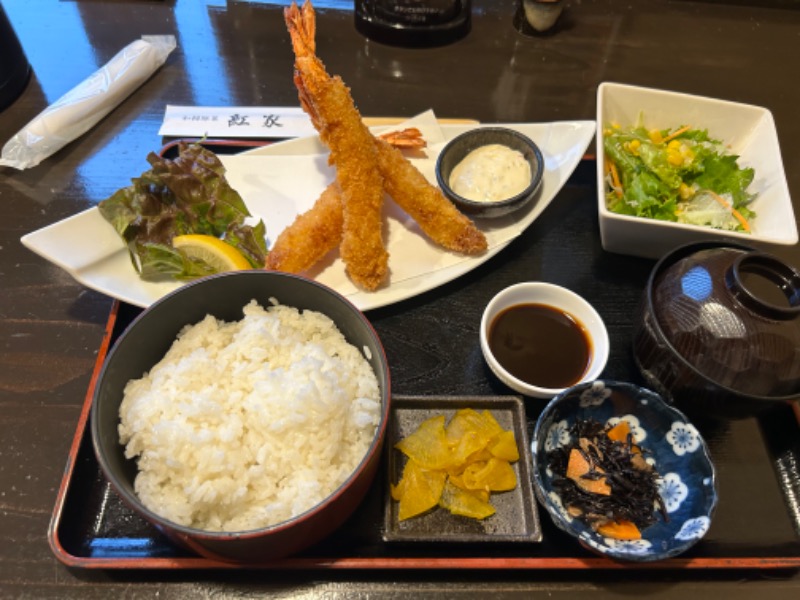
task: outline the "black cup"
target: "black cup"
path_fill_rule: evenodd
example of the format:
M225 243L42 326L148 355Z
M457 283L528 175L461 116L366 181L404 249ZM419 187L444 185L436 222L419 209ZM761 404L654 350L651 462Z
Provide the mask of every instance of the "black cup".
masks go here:
M0 112L8 106L19 96L24 89L30 77L31 69L24 52L13 28L2 6L0 6Z

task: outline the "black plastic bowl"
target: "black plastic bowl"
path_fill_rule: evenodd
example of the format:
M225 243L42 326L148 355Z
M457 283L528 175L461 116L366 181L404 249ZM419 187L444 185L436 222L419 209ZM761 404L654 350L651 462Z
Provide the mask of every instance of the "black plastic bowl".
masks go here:
M642 296L634 323L633 352L635 361L647 384L690 414L700 413L731 418L743 418L800 399L800 368L798 362L800 343L800 271L774 257L734 242L709 241L680 246L663 256L653 268ZM775 293L786 295L787 306L778 307L751 291L740 277L753 272L761 274Z
M437 159L435 170L438 184L445 196L449 199L465 214L476 217L499 217L509 214L529 205L534 201L541 186L544 168L543 156L538 146L529 138L520 132L505 127L483 127L470 130L455 137L442 149ZM531 173L531 181L525 190L516 195L501 201L485 202L470 200L456 193L450 186L449 182L452 171L469 153L478 148L492 144L500 144L520 152L529 164Z
M342 296L327 287L299 276L275 272L253 270L225 273L189 283L156 302L136 318L116 342L99 376L93 398L91 428L94 450L103 473L126 504L175 542L208 558L251 563L257 563L293 554L321 540L342 524L356 509L371 485L379 464L389 414L390 394L390 377L385 353L376 332L364 315ZM129 380L141 377L163 357L183 326L201 321L208 314L229 322L243 319L242 308L254 299L267 308L273 298L283 305L322 312L334 321L349 343L368 350L367 357L378 379L381 397L381 419L374 438L365 456L348 479L330 496L315 507L285 522L261 529L234 533L205 531L179 525L163 518L144 507L133 490L137 467L134 460L126 459L118 436L119 410L125 385Z

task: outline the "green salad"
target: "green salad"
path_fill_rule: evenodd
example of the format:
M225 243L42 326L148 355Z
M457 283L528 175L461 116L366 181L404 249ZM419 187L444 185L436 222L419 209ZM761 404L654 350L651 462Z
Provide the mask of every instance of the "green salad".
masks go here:
M606 200L608 209L616 213L710 227L724 230L750 232L750 223L756 215L748 206L756 196L747 190L754 178L754 169L740 168L737 162L738 156L728 153L721 142L710 138L707 131L686 126L670 129L647 129L639 119L640 123L627 129L615 124L606 125L602 134L606 159Z
M132 185L119 190L109 198L99 203L100 213L116 230L126 243L134 266L143 280L177 279L188 280L219 272L214 266L174 246L173 239L194 234L216 238L234 249L234 253L253 268L262 268L266 257L265 226L261 220L254 224L248 222L251 216L242 198L226 181L224 167L217 156L197 143L188 144L180 143L178 157L172 160L151 153L146 157L152 168L132 180Z

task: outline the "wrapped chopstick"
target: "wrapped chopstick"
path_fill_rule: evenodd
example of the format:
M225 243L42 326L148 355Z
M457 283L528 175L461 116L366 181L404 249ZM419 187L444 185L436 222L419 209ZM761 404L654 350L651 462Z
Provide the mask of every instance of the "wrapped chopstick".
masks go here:
M7 166L22 170L35 166L89 130L123 101L155 72L165 61L176 45L175 37L170 35L157 36L143 36L122 49L105 65L68 92L38 115L4 145L0 154L0 166Z

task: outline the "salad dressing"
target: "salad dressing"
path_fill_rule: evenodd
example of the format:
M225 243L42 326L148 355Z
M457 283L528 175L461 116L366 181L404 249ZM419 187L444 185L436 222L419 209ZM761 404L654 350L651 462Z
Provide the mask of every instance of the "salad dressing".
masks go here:
M489 144L471 151L452 171L449 183L456 193L466 199L481 202L496 202L512 198L525 190L530 184L532 179L530 166L521 152L500 144Z

